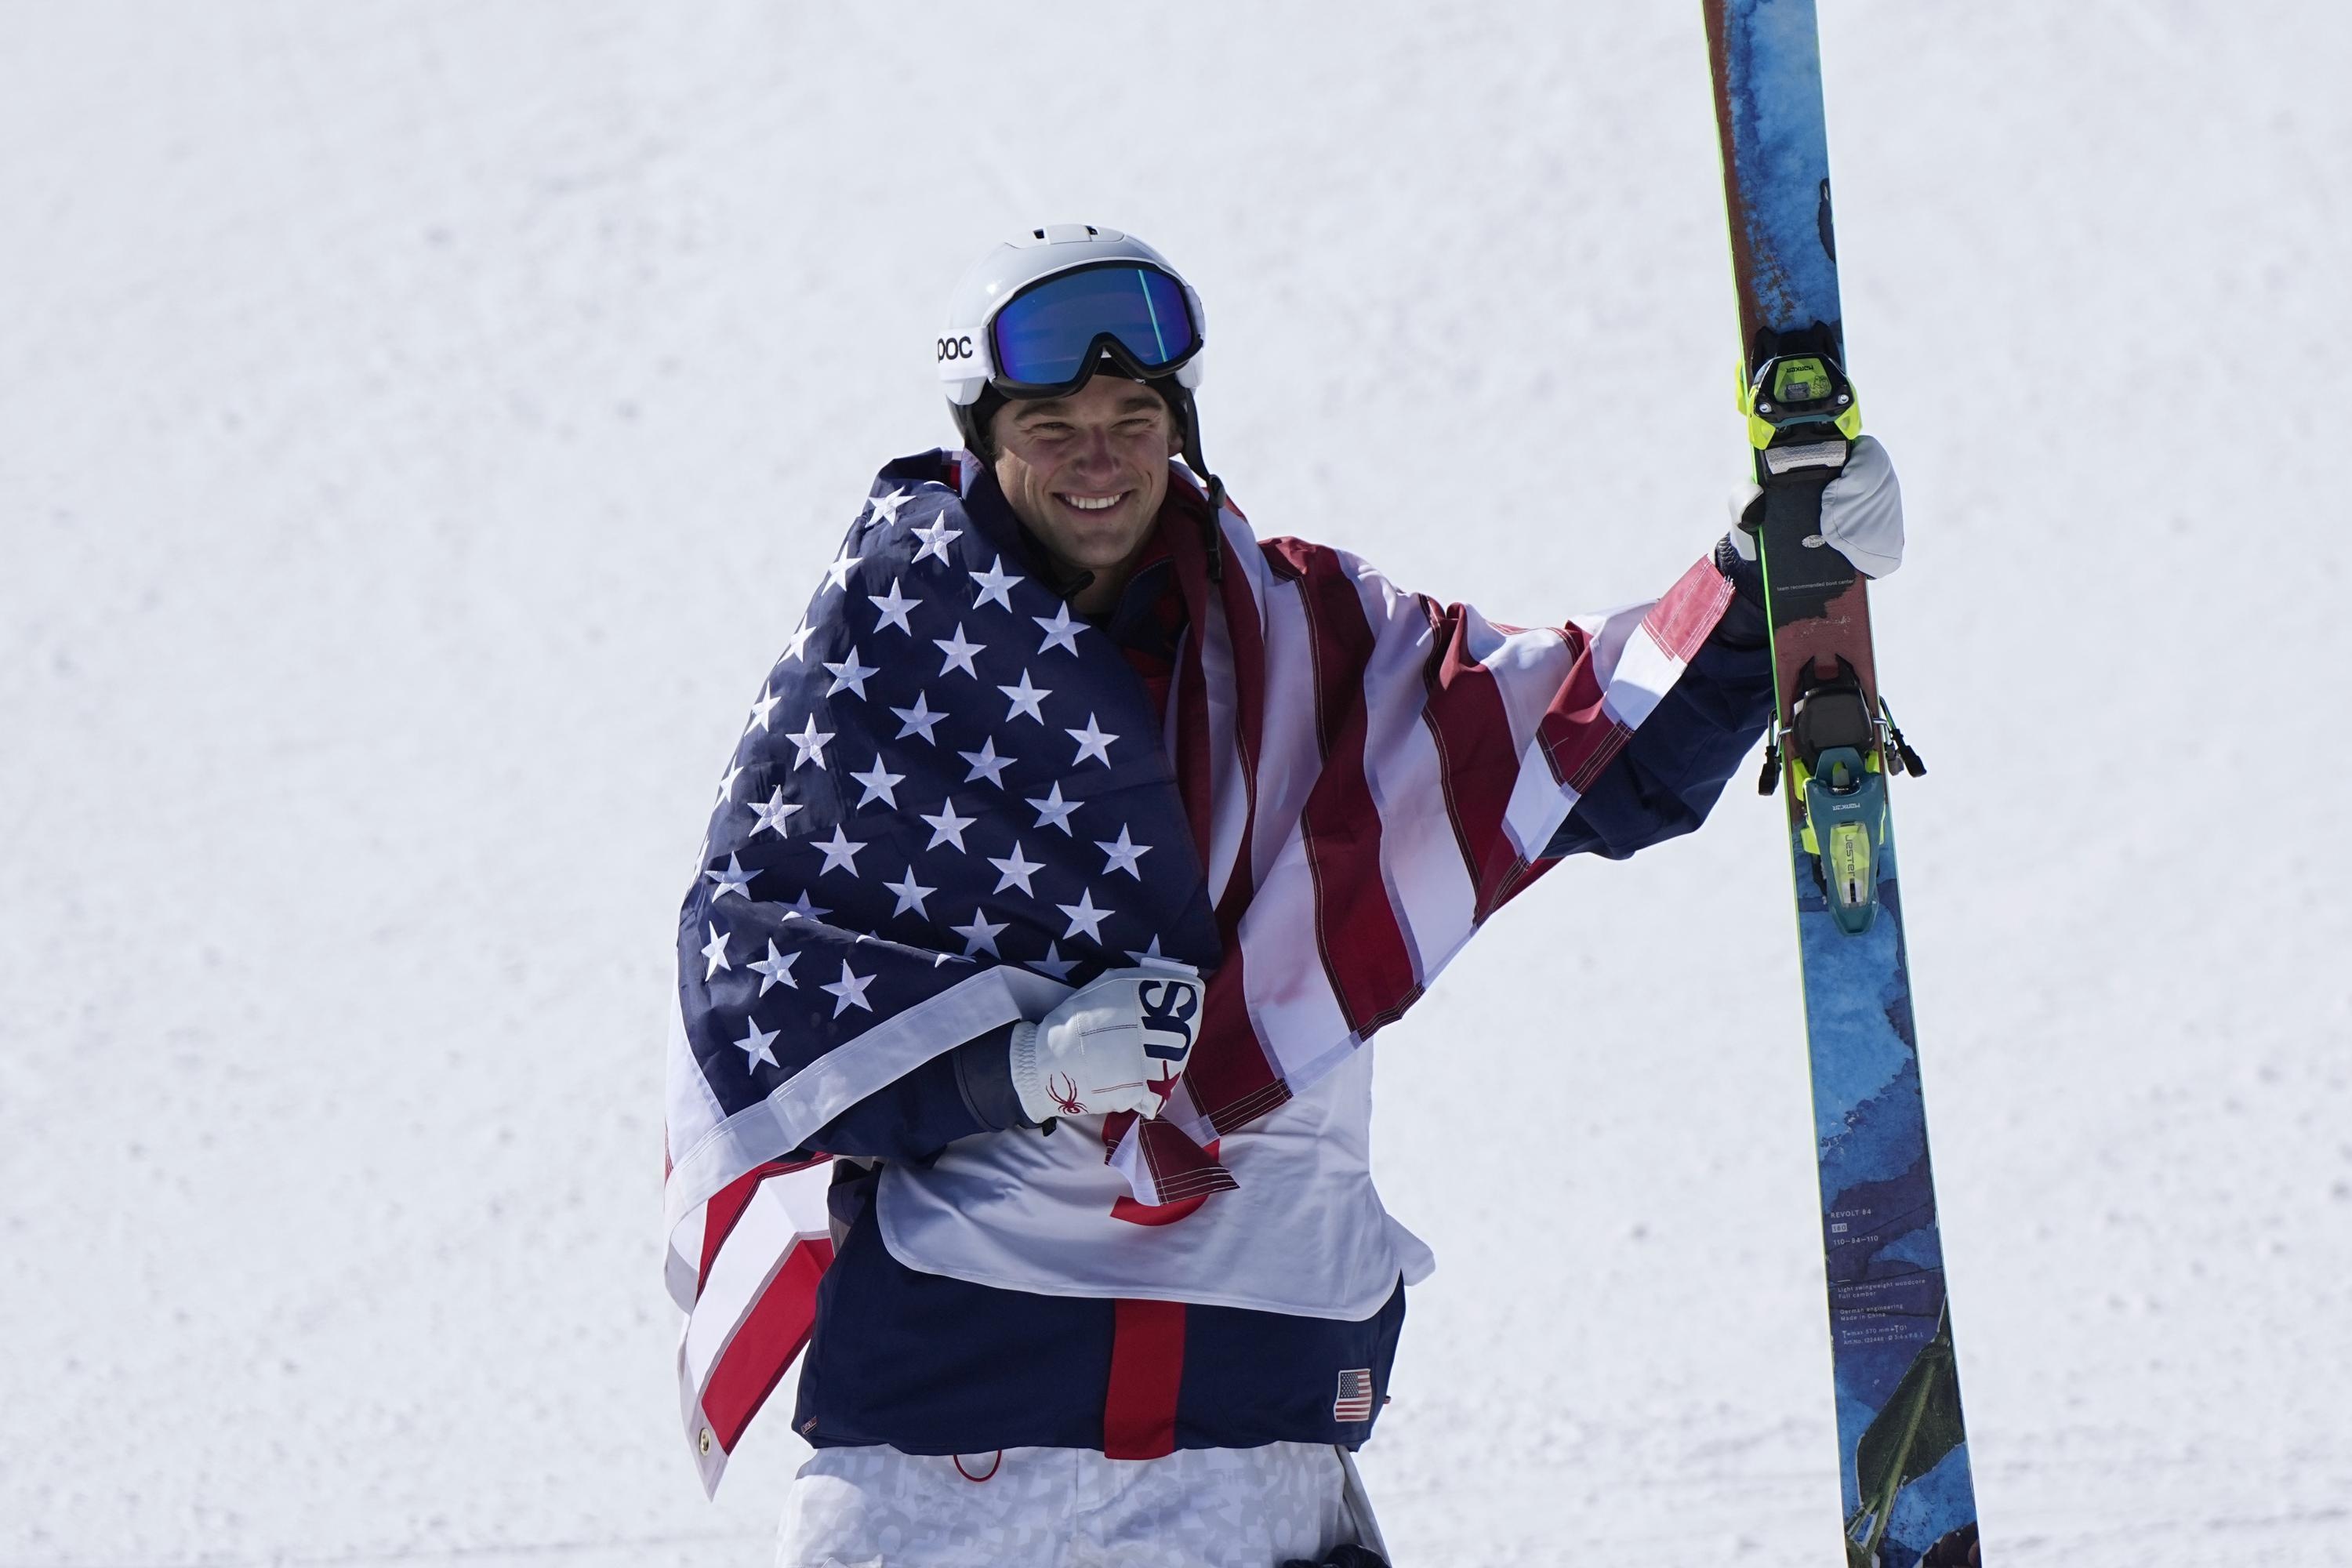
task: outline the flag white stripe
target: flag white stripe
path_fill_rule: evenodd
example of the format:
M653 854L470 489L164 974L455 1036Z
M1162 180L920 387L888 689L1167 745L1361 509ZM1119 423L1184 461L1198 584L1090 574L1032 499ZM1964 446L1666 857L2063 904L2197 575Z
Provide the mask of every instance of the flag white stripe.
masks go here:
M1475 888L1445 801L1441 759L1425 709L1425 673L1435 635L1424 602L1397 594L1383 579L1359 579L1367 614L1383 631L1363 674L1369 713L1364 769L1367 786L1381 821L1381 877L1419 983L1425 985L1475 925Z
M1654 602L1632 605L1578 622L1591 640L1593 662L1601 685L1603 711L1631 731L1640 728L1686 668L1686 661L1675 658L1645 627ZM1554 780L1539 745L1525 755L1506 816L1506 828L1522 859L1538 857L1579 799L1578 792Z
M1502 634L1475 611L1464 606L1465 643L1475 658L1492 674L1509 730L1513 753L1523 758L1537 742L1538 727L1549 704L1575 667L1576 659L1564 636L1557 629L1543 628Z
M1223 900L1244 847L1240 840L1264 782L1263 765L1255 789L1241 749L1233 646L1225 615L1211 615L1212 636L1203 642L1204 655L1213 648L1222 657L1223 679L1211 673L1212 839L1208 884L1213 906ZM1282 586L1270 569L1255 537L1229 508L1218 515L1223 573L1242 574L1262 640L1267 634L1268 607ZM1251 871L1254 889L1265 872L1262 854L1251 845ZM1269 663L1265 698L1273 700L1276 688L1288 684L1275 678ZM1220 689L1227 695L1222 705L1215 698Z
M1504 817L1504 828L1519 859L1529 861L1538 858L1575 805L1579 793L1555 779L1550 762L1538 742L1520 753L1518 769Z
M1644 627L1639 636L1630 637L1608 679L1604 694L1604 708L1627 727L1637 727L1645 721L1683 674L1687 662L1675 658Z
M1589 639L1594 673L1604 688L1613 677L1613 672L1626 645L1655 603L1647 601L1572 618L1571 623L1585 632Z
M830 1164L770 1177L760 1185L718 1253L682 1343L683 1364L698 1394L707 1385L710 1373L800 1237L824 1237L830 1234L824 1197L831 1180Z
M1223 570L1229 573L1238 568L1244 575L1253 599L1262 606L1268 599L1276 580L1254 532L1230 506L1219 513L1220 534L1223 541Z
M1018 966L997 964L947 991L903 1010L802 1068L761 1102L719 1122L685 1153L677 1155L667 1188L666 1226L673 1230L693 1211L744 1171L803 1147L820 1128L845 1110L949 1049L1005 1023L1043 1016L1073 988Z
M665 1286L673 1301L691 1311L698 1286L698 1260L709 1211L707 1204L695 1206L679 1224L669 1231L665 1260Z
M1279 1074L1293 1086L1302 1085L1355 1041L1327 973L1317 942L1316 893L1303 843L1294 837L1276 860L1239 925L1238 939L1244 960L1244 995L1257 1037L1272 1053Z
M694 1057L685 1028L679 987L669 986L666 1050L666 1112L665 1133L667 1152L674 1164L681 1149L697 1146L725 1121L725 1111Z
M1289 678L1268 677L1265 697L1263 731L1256 768L1255 825L1251 852L1251 873L1255 884L1262 887L1285 843L1294 837L1307 796L1320 774L1322 759L1314 671L1316 652L1312 632L1297 583L1277 580L1261 608L1266 668L1292 672Z
M1244 999L1255 1033L1286 1083L1310 1082L1357 1043L1330 983L1318 942L1318 895L1295 814L1283 819L1274 851L1257 875L1254 895L1235 933L1244 962ZM1265 675L1269 714L1263 747L1271 752L1278 746L1270 704L1312 682L1313 666L1307 654L1307 626L1296 584L1276 580L1253 538L1226 530L1226 560L1245 562L1266 647ZM1311 721L1312 690L1307 692L1308 721L1299 726L1319 753L1319 739ZM1276 662L1276 638L1296 663ZM1272 625L1277 615L1286 623L1278 634Z
M1235 733L1238 721L1233 650L1223 616L1211 616L1206 626L1192 628L1200 638L1211 770L1211 832L1204 872L1212 908L1223 897L1240 856L1242 832L1247 811L1248 784Z

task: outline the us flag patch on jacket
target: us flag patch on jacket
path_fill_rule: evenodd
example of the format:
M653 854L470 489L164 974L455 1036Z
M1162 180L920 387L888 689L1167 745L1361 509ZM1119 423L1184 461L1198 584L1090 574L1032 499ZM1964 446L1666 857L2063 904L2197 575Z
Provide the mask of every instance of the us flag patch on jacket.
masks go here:
M1370 1418L1374 1398L1373 1378L1370 1369L1349 1369L1339 1372L1337 1392L1333 1411L1334 1421L1344 1424L1363 1422Z

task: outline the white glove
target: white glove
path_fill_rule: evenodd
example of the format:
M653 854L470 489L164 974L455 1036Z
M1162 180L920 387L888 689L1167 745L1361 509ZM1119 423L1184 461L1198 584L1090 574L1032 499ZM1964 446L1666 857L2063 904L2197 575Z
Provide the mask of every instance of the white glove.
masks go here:
M1906 540L1899 484L1883 444L1866 433L1853 441L1844 467L1822 491L1821 536L1867 577L1881 579L1900 566ZM1740 524L1761 490L1751 482L1737 489L1730 499L1734 524L1729 536L1734 549L1745 561L1757 559L1755 535Z
M1040 1022L1015 1025L1009 1065L1024 1116L1037 1124L1055 1117L1104 1114L1122 1110L1155 1116L1163 1109L1196 1041L1204 987L1198 979L1158 968L1112 971L1066 998Z

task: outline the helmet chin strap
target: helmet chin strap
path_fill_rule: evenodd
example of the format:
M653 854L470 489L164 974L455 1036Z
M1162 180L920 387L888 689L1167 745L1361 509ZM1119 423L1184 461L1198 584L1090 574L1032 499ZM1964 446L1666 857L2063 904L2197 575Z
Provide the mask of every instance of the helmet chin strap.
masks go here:
M1202 542L1206 555L1209 581L1222 582L1222 528L1219 521L1226 495L1223 481L1210 470L1202 453L1199 414L1191 389L1179 386L1175 391L1181 408L1181 451L1186 463L1204 484L1209 514L1202 526Z
M1107 343L1099 365L1108 367L1110 373L1136 379L1154 388L1177 410L1181 429L1180 450L1190 468L1203 485L1210 512L1202 531L1209 581L1222 582L1222 531L1219 521L1226 494L1222 480L1211 471L1202 455L1199 412L1192 392L1171 374L1144 375L1119 346Z

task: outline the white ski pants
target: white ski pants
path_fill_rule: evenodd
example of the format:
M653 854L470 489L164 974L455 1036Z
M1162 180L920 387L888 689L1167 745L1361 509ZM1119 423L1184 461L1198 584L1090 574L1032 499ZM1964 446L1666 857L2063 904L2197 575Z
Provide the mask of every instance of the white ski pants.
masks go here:
M1035 1447L953 1458L909 1456L881 1446L817 1449L787 1491L777 1568L970 1568L976 1564L1021 1564L1027 1568L1276 1568L1291 1558L1316 1562L1340 1543L1379 1546L1378 1531L1350 1458L1342 1448L1279 1442L1257 1448L1182 1450L1151 1460L1114 1460L1090 1450Z

